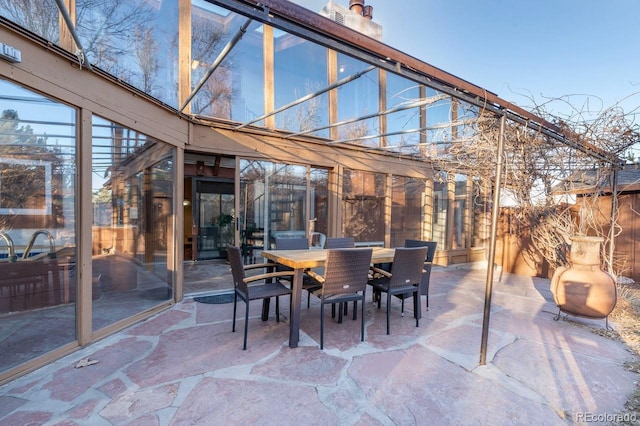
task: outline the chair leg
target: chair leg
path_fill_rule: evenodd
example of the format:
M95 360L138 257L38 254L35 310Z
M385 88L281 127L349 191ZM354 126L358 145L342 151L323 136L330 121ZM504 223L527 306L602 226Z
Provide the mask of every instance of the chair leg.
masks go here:
M391 334L390 333L390 313L391 299L391 295L388 291L387 294L387 307L386 311L387 327L387 335Z
M321 318L320 337L320 348L322 351L323 347L324 325L324 303L321 302ZM335 307L334 303L332 304L332 311Z
M338 305L338 323L340 324L342 323L343 315L343 303L345 302L340 302Z
M363 300L361 306L362 304L361 310L362 308L361 317L361 341L364 341L364 327L365 323L364 319L365 311L365 299L363 294ZM354 305L354 317L355 315L355 310L356 310Z
M332 318L335 318L335 313L336 315L335 308L335 304L332 304L331 310L331 314Z
M421 308L420 299L420 293L418 289L414 294L413 298L414 300L414 314L416 321L416 327L419 327L419 320L421 316L421 311L420 313Z
M237 303L237 293L234 293L234 302L233 313L232 332L235 332L236 317Z
M311 293L309 290L307 293L307 308L310 308L310 299Z
M276 296L276 321L279 322L280 322L279 307L279 296Z
M353 320L355 321L357 318L357 301L354 301L353 304Z
M428 312L429 308L429 282L427 282L426 291L425 290L426 300L426 309Z
M401 300L401 315L403 318L404 314L404 307L405 301L404 294Z
M247 298L245 306L246 307L245 314L244 335L244 339L243 350L246 350L247 344L248 325L249 315L249 302L248 298Z

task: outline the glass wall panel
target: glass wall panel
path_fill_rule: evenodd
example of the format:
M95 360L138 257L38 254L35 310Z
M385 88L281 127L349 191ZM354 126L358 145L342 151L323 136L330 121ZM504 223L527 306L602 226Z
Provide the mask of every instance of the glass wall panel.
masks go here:
M407 108L411 105L421 101L420 94L420 89L418 84L412 81L397 75L391 73L387 73L386 86L386 109L399 109L399 111L386 115L387 125L387 146L396 151L401 151L406 154L417 154L421 151L417 145L420 143L420 131L414 131L420 129L420 107ZM407 132L411 130L415 130L412 132Z
M385 233L385 174L353 170L345 170L343 180L343 193L342 197L343 209L343 235L355 237L355 241L384 241Z
M137 0L123 1L119 0L87 1L78 0L76 8L77 24L77 32L83 46L85 55L92 64L171 106L177 108L178 67L178 0L155 1L151 0Z
M170 264L172 258L168 253L169 240L173 234L173 214L174 148L135 131L94 115L93 125L92 168L93 220L92 239L93 267L93 326L95 330L143 311L173 297L173 282Z
M311 219L315 219L313 223L313 227L316 234L312 238L311 243L316 246L324 246L325 239L322 237L328 235L329 217L328 186L329 170L311 168L310 180L311 190Z
M77 160L76 121L77 113L75 109L0 78L0 325L0 373L76 340L76 164Z
M422 240L426 181L423 179L412 178L399 176L393 176L392 181L392 202L391 225L391 247L403 247L406 239L413 239Z
M469 224L467 220L467 213L466 211L468 195L467 184L467 176L465 175L455 174L455 190L454 213L453 234L452 249L457 249L466 248L469 237L468 233L469 229Z
M451 98L427 87L427 96L435 100L427 106L426 115L426 121L427 127L426 134L429 145L427 149L429 149L428 154L433 157L442 157L443 159L447 157L448 149L452 140L452 128L450 124L452 116L452 105Z
M29 2L25 1L7 0L0 0L0 16L4 17L10 20L43 38L55 44L59 44L59 14L57 5L55 0L42 0Z
M365 116L379 111L379 80L377 71L373 70L368 72L357 79L338 88L338 122ZM339 126L339 140L353 140L354 143L377 147L380 143L379 138L369 139L357 139L372 135L378 135L380 130L379 119L376 117ZM343 54L338 54L338 81L364 70L370 65Z
M311 179L307 182L308 166L292 165L253 160L241 160L240 181L240 205L239 224L242 241L248 260L255 260L263 247L273 247L276 237L308 237L309 221L315 217L314 226L318 243L326 238L328 215L327 199L328 195L328 170L309 168ZM311 204L310 209L307 208L307 198Z
M491 209L489 195L483 190L481 182L479 179L473 179L473 196L472 201L473 205L472 222L472 231L470 232L473 236L471 244L471 247L488 247L490 237L491 215Z
M446 248L446 235L447 223L448 201L447 175L444 171L435 176L432 205L433 203L432 232L432 240L437 242L439 248L444 249Z
M264 78L263 25L257 22L252 22L240 40L223 60L221 55L229 43L247 21L246 17L232 13L225 9L206 2L193 0L192 5L192 87L195 88L208 73L214 63L218 64L215 70L200 89L191 102L191 111L195 114L244 122L252 120L264 114Z
M324 89L328 86L327 65L327 49L319 45L290 34L275 29L274 34L274 66L275 108L278 109L308 95ZM276 114L276 128L294 132L304 132L328 125L328 93L324 93ZM329 131L326 129L311 133L317 136L328 137Z

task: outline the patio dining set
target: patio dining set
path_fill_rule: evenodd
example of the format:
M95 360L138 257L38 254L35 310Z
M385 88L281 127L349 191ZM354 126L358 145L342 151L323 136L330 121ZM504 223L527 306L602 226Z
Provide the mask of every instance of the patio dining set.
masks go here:
M375 247L357 247L353 238L327 238L325 249L310 249L308 238L277 238L274 250L261 251L267 262L245 265L241 248L231 245L227 247L234 285L233 331L235 332L238 300L245 303L243 350L247 348L247 341L249 317L249 305L251 300L263 300L262 321L268 321L271 298L275 298L276 321L280 319L280 296L290 296L290 318L289 345L292 349L298 346L300 331L300 316L303 290L307 292L307 309L312 295L320 299L320 349L324 349L324 305L331 305L332 318L336 318L337 306L337 321L342 323L343 315L347 315L349 302L353 303L352 318L357 320L358 302L360 302L361 342L365 336L365 301L368 287L372 288L373 300L381 309L383 294L386 294L386 332L390 335L391 299L395 297L402 300L401 311L403 316L405 299L412 298L415 323L418 328L421 315L420 295L426 295L426 309L429 304L428 293L431 268L437 245L435 241L406 240L404 247L393 248Z

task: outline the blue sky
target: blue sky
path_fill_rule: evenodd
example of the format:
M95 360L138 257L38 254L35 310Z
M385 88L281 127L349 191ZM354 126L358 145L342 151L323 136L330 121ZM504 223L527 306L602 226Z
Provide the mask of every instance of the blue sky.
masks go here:
M572 109L585 110L586 105L595 112L619 103L628 114L640 108L640 0L539 0L535 1L513 0L365 0L365 4L373 6L373 19L383 27L383 42L417 58L497 94L502 98L526 108L544 103L550 99L564 97L568 102L549 102L547 109L559 115L571 114ZM291 1L318 13L328 0L294 0ZM336 0L338 4L348 7L349 0Z

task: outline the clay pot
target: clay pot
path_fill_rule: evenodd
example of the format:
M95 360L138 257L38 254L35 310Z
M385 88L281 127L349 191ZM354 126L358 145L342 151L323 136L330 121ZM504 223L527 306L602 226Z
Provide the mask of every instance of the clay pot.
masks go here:
M553 275L550 288L555 302L562 312L573 315L590 318L606 318L613 310L617 301L617 290L615 280L611 275L600 268L600 246L604 239L600 237L593 237L582 236L571 238L570 266L558 268Z

